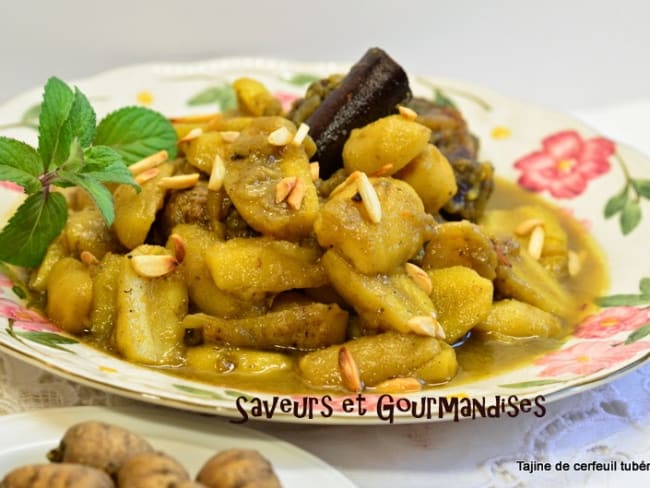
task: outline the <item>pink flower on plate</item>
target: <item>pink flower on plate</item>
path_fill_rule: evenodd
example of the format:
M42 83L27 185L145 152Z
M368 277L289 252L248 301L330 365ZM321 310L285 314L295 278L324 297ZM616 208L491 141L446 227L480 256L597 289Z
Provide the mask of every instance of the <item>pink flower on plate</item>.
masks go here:
M13 287L13 283L9 278L2 274L0 274L0 288L9 288Z
M14 327L31 331L43 331L58 332L61 331L44 317L38 313L25 307L19 303L14 302L8 299L0 298L0 316L14 320Z
M20 193L23 193L24 191L23 187L17 184L10 181L0 181L0 188Z
M600 137L584 139L574 130L565 130L551 135L542 140L542 148L521 158L514 163L515 168L523 171L518 181L522 187L537 192L548 190L555 198L573 198L583 193L589 180L593 179L609 171L610 165L608 159L615 151L615 144L610 140Z
M650 308L639 308L622 306L618 307L607 308L596 314L589 315L579 324L574 333L574 336L582 338L593 339L610 337L624 331L633 331L650 322Z
M628 345L606 341L584 341L564 349L546 355L535 361L535 365L546 366L539 374L544 377L554 377L566 374L585 375L594 373L628 360L650 347L650 343L643 341L636 342Z
M295 94L295 93L283 91L277 91L273 93L274 97L280 101L282 108L285 112L290 110L294 101L300 98L300 96Z

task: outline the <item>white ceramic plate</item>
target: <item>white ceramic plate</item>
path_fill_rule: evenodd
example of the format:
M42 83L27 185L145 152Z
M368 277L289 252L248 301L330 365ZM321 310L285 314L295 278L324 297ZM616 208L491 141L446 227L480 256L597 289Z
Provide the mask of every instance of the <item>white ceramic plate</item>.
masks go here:
M147 439L153 447L174 457L188 470L190 476L194 477L205 461L219 451L232 448L253 449L258 451L271 462L284 488L301 488L308 485L315 488L354 487L352 483L339 472L316 457L288 443L246 428L232 425L222 419L185 414L156 408L131 408L111 409L100 407L72 407L68 408L43 410L0 417L0 479L10 470L25 464L47 462L45 454L57 446L64 432L75 423L91 420L97 420L125 428Z
M415 401L431 397L486 399L489 404L514 394L520 399L544 395L549 401L595 385L641 364L650 354L650 264L648 246L650 239L650 162L638 152L605 139L571 117L503 97L481 87L444 79L411 77L413 93L426 97L444 97L458 106L481 141L481 159L492 160L499 175L540 194L569 211L584 224L603 249L610 269L611 285L605 307L585 319L560 348L508 372L463 385L452 384L408 396ZM273 403L274 396L204 384L173 377L125 362L87 346L62 333L24 307L13 291L10 280L0 277L0 348L20 358L73 380L141 400L186 409L240 417L235 399L251 395ZM151 64L121 68L76 83L91 99L100 117L114 108L135 103L145 104L170 116L214 111L216 103L229 103L225 86L236 77L247 75L259 79L286 103L303 92L308 81L335 72L344 72L348 67L329 64L303 64L269 60L232 58L185 64ZM31 90L0 107L0 135L36 142L33 106L40 101L40 90ZM359 415L358 408L346 413L340 400L329 402L329 409L307 420L274 410L272 420L333 423L380 423L378 396L365 396L366 415ZM409 411L395 413L394 422L448 419L454 416L434 410L429 418L415 419ZM627 207L605 219L604 210L625 187ZM18 195L9 188L0 191L0 215L10 211Z

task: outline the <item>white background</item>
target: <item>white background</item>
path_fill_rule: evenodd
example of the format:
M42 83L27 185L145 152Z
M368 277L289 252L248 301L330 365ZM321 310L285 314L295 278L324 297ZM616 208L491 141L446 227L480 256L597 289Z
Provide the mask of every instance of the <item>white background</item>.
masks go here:
M53 73L70 81L121 65L150 61L190 61L227 55L245 55L323 61L356 61L371 44L383 47L409 71L461 79L485 85L507 95L565 110L607 106L650 96L650 27L650 3L642 0L548 0L541 2L518 0L472 1L468 0L422 1L322 0L318 2L288 0L170 1L103 0L16 1L0 0L0 103L26 89L41 85Z

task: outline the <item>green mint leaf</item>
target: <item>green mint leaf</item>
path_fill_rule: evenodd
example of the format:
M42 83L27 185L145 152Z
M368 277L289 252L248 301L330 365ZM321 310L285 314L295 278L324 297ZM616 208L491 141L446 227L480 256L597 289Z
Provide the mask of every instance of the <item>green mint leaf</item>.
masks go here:
M610 198L607 202L604 210L604 214L605 218L609 218L617 214L623 210L628 199L628 188L626 185L622 192Z
M631 306L635 306L644 305L650 303L650 297L646 297L641 295L625 294L621 294L617 295L613 295L601 297L596 300L596 303L602 307Z
M45 86L39 119L39 142L38 151L41 156L46 171L54 168L61 162L66 160L73 137L72 128L68 121L72 107L75 101L75 94L65 83L57 78L52 77L47 82Z
M35 267L41 262L49 244L59 235L65 224L67 217L67 204L63 195L55 192L38 192L28 197L17 210L0 233L0 260L14 265L26 267Z
M85 164L81 171L86 175L104 183L112 183L129 184L139 190L140 188L135 181L131 173L118 152L106 146L93 146L85 151Z
M650 323L649 323L637 329L629 335L624 343L627 345L635 342L650 335Z
M69 154L67 160L60 165L60 169L65 171L72 172L77 172L83 167L84 163L84 153L79 141L75 138L70 145L68 152Z
M63 183L62 187L67 183L81 188L87 192L94 201L101 213L107 225L110 227L114 220L115 214L112 195L108 189L103 184L92 177L81 173L73 173L65 171L60 171L56 184Z
M126 107L113 112L106 116L98 125L94 144L108 146L118 152L128 165L161 150L167 150L171 159L175 158L177 139L176 133L170 122L159 113L143 107Z
M650 179L633 179L632 182L637 193L641 196L647 199L650 199Z
M650 298L650 279L649 277L645 277L640 280L639 287L642 296Z
M75 87L74 96L74 101L69 116L68 124L70 124L73 138L77 139L81 147L86 148L92 143L95 136L96 116L95 111L84 94Z
M4 137L0 137L0 181L8 180L21 185L27 193L34 193L40 189L41 185L38 179L43 170L42 163L40 156L31 146L17 140Z
M237 107L237 102L235 93L230 83L223 83L225 84L210 87L200 92L188 100L187 104L191 106L196 106L212 104L217 104L219 110L223 111Z
M620 226L623 234L627 235L633 231L638 225L641 221L642 216L641 211L640 205L636 202L632 200L627 200L627 201L620 216Z

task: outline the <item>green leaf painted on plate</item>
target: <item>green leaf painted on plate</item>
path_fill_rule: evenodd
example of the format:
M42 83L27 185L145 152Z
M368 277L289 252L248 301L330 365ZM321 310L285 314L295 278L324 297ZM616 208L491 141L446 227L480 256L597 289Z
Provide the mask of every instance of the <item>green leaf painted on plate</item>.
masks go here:
M641 212L641 208L638 202L631 200L627 200L620 217L620 224L621 230L624 235L627 235L633 231L638 225L641 221L642 216Z
M434 91L434 95L433 102L437 105L444 107L449 107L456 108L455 104L441 89L437 88Z
M13 285L12 288L13 293L18 297L22 299L23 299L27 298L27 294L23 288L17 285Z
M241 397L246 399L246 401L250 401L254 399L255 398L251 396L235 390L225 390L225 394L232 397L236 398L240 398Z
M29 107L23 114L21 118L21 122L25 125L30 127L37 128L40 114L41 110L41 103L39 102Z
M49 332L28 331L26 332L14 330L15 335L24 339L49 347L71 353L73 352L60 346L62 344L69 345L79 343L78 340Z
M649 323L637 329L628 336L624 344L628 345L633 343L650 335L650 323Z
M607 202L604 210L604 214L605 218L610 218L615 215L621 212L625 206L628 199L628 186L625 186L622 192L610 198Z
M566 382L566 380L533 380L524 382L505 384L499 385L500 387L517 389L524 388L528 388L537 387Z
M228 400L224 396L209 390L202 389L187 385L179 384L172 384L175 388L188 394L200 397L209 399L222 400Z
M650 179L633 179L632 182L633 185L638 194L644 198L650 199Z
M639 289L641 293L642 296L650 299L650 277L645 277L640 280L639 285Z
M307 73L295 73L288 76L281 76L280 79L288 83L298 86L304 86L319 80L321 77L313 74Z
M629 306L637 306L646 304L650 303L650 297L640 295L630 294L620 294L618 295L613 295L601 297L596 299L596 303L602 307Z
M224 83L220 85L208 87L195 95L187 101L187 105L194 106L216 104L221 111L235 108L237 104L236 95L230 83Z

